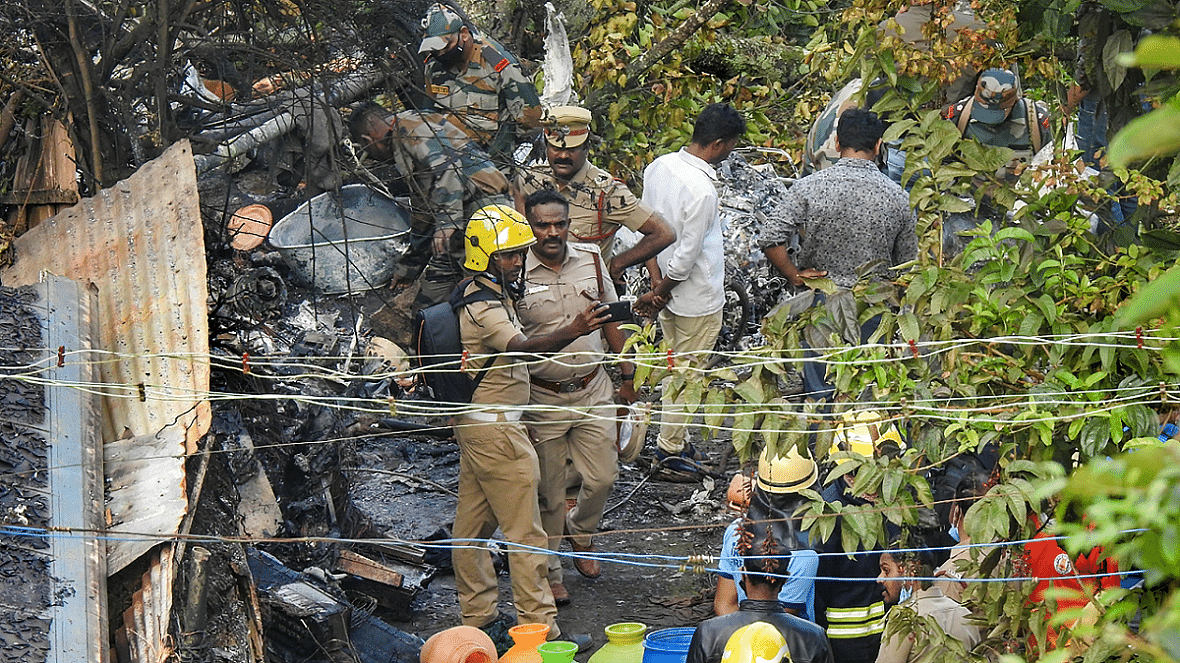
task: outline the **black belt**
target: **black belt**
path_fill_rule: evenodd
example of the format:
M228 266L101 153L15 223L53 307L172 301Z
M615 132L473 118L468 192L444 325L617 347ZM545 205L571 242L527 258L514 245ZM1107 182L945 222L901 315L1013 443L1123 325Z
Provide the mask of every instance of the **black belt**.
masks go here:
M562 381L558 382L546 380L538 377L530 376L530 382L535 385L556 393L571 393L584 389L593 379L599 371L599 367L596 367L591 373L583 377L567 381Z

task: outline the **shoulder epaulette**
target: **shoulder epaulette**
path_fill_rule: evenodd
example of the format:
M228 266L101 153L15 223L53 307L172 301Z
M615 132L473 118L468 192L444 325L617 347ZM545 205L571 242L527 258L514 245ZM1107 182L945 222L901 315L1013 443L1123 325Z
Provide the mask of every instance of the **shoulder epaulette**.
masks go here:
M490 39L485 38L482 43L481 47L484 60L489 63L496 63L492 66L496 72L500 73L514 62L508 54L501 50L501 47Z

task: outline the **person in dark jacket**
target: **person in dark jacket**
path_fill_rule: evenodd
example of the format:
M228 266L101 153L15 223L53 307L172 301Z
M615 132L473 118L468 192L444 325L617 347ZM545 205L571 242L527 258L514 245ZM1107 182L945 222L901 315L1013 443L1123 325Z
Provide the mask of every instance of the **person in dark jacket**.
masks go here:
M730 637L742 627L758 622L770 623L783 637L790 654L782 658L797 663L834 663L832 651L822 629L815 624L788 613L777 598L784 581L789 556L797 547L797 536L790 521L760 522L746 520L742 525L740 551L743 556L745 570L740 581L747 596L736 612L706 620L697 626L691 641L686 663L720 663Z
M852 555L845 554L842 529L847 522L840 516L831 536L824 542L812 541L820 555L815 592L815 607L817 623L825 629L836 659L842 663L875 663L885 623L886 607L876 580L879 570L879 553L860 548ZM843 423L836 433L837 448L866 457L877 455L894 455L906 447L900 431L882 419L880 413L865 411L858 414L846 414ZM821 494L825 502L851 506L862 506L870 503L865 497L853 494L854 472L843 474L830 483ZM896 528L886 523L887 533L891 536L897 533Z

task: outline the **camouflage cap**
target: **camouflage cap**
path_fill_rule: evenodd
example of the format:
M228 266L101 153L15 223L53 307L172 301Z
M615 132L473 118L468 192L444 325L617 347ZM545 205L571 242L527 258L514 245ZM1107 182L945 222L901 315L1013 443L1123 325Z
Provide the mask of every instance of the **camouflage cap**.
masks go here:
M460 16L451 9L441 4L435 4L430 7L422 21L422 28L424 32L424 37L419 49L419 53L440 51L448 47L451 41L448 37L458 33L464 24Z
M1018 99L1017 80L1014 73L1005 69L992 68L983 72L978 80L971 112L972 120L991 125L999 124L1005 120Z
M545 134L547 142L554 147L561 149L577 147L585 143L590 133L589 126L592 120L592 115L590 111L584 108L576 106L558 106L549 109L541 122L545 127Z

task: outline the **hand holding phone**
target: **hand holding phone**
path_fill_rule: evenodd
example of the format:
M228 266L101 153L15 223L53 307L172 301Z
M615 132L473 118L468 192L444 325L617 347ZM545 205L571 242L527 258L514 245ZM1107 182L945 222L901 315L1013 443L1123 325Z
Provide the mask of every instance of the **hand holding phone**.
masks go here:
M632 322L633 320L630 301L620 301L607 304L602 304L599 309L605 309L609 312L609 316L605 322Z

